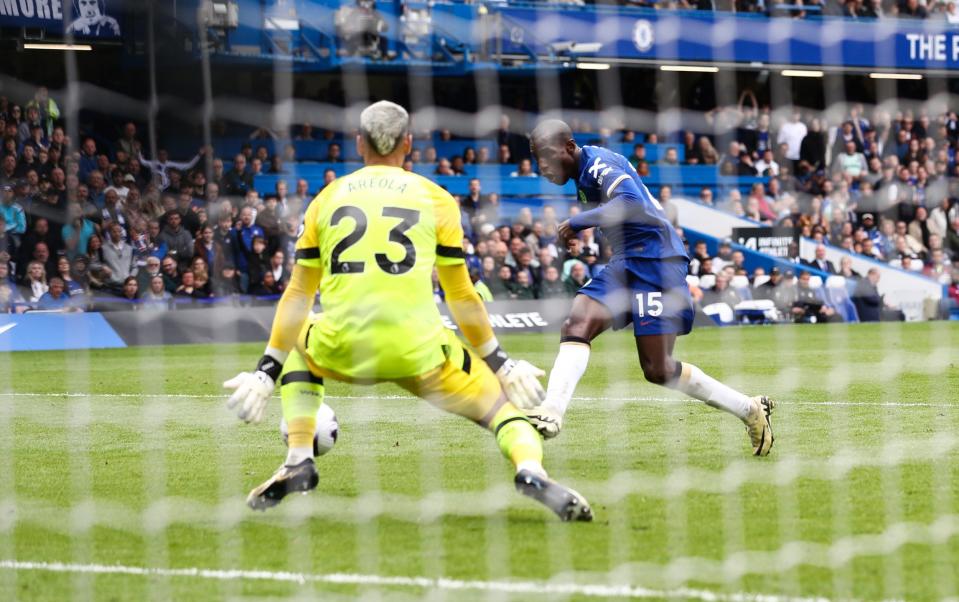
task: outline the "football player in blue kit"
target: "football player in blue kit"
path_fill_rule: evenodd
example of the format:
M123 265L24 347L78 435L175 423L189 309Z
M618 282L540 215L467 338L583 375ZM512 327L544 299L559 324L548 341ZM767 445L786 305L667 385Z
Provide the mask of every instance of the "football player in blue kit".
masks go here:
M560 349L549 378L545 402L526 412L544 438L557 436L575 387L587 368L592 340L611 327L616 331L632 324L642 372L648 381L681 392L740 418L745 423L754 455L767 456L774 441L769 416L774 403L765 396L749 397L714 379L690 363L675 360L672 356L676 337L691 332L694 310L686 279L689 259L679 236L670 223L658 201L654 198L626 158L609 150L593 146L578 147L567 124L559 120L541 121L531 134L531 150L545 179L560 186L574 179L579 200L591 207L558 225L560 243L567 243L584 229L599 228L614 251L607 266L577 292L569 315L562 327Z

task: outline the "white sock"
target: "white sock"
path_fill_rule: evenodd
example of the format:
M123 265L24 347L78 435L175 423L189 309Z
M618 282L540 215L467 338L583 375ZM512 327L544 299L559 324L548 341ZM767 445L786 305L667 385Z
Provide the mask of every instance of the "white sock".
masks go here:
M683 361L681 376L667 386L704 402L710 406L725 411L745 420L750 412L751 402L747 396L735 390L707 375L699 368Z
M574 342L566 342L560 344L559 352L550 373L544 406L562 416L566 411L578 382L582 377L588 364L590 353L590 345Z
M517 473L524 469L546 478L547 474L541 462L533 460L527 460L519 463L516 467L516 471Z
M313 458L313 450L311 446L305 447L290 447L288 450L288 454L285 463L288 466L294 466L309 458Z

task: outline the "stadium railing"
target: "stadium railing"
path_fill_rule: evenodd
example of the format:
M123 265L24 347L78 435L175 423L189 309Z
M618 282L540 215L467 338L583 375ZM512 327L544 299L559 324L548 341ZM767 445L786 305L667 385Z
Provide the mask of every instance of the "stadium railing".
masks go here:
M330 145L335 143L340 146L342 159L349 161L357 161L359 156L353 136L337 137L331 140L285 140L265 138L238 137L218 138L212 143L217 156L222 157L224 161L231 160L248 143L255 152L260 148L266 148L270 155L281 154L288 145L292 145L296 152L296 160L321 162L327 159ZM426 140L414 139L413 148L422 151L431 147L436 150L437 157L450 159L454 156L463 154L467 148L479 149L484 147L490 152L490 157L495 159L498 145L495 140L485 139ZM599 144L628 157L632 155L635 145L643 142L612 142L594 134L576 134L575 138L579 144ZM682 144L669 143L643 144L646 152L646 162L655 163L663 159L668 149L675 149L680 163L685 162L685 149ZM173 148L177 154L188 155L195 146L182 143Z
M554 185L540 177L512 177L508 175L517 169L512 165L494 165L468 166L464 176L436 176L434 165L421 164L414 166L414 171L430 178L453 194L468 194L469 180L474 177L480 177L484 193L496 193L502 196L575 196L575 185L571 182L562 187ZM643 180L655 194L662 185L671 185L676 192L695 194L704 186L720 191L735 188L747 193L753 184L769 182L767 177L749 177L721 176L716 166L685 165L677 166L652 165ZM291 190L295 189L296 179L306 179L312 192L323 186L323 173L330 168L339 176L362 168L362 163L297 163L284 167L286 173L258 175L254 180L254 187L261 194L269 194L275 190L276 183L282 180L287 182Z

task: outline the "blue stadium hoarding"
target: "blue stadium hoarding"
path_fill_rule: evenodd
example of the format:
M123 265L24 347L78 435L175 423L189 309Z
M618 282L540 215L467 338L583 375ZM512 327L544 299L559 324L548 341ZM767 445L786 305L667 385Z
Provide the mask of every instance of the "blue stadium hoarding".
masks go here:
M836 17L801 19L706 11L673 11L600 5L576 6L541 3L465 3L436 2L431 5L432 36L439 41L438 46L463 46L471 49L475 66L481 66L487 50L497 53L571 63L576 57L637 63L663 61L741 64L753 67L769 65L787 66L921 70L950 70L959 68L959 30L943 20L913 20L907 19L855 20ZM228 34L232 43L249 47L264 45L266 24L280 12L288 22L299 23L293 30L293 47L320 46L318 37L335 38L332 16L340 2L307 0L238 0L240 26ZM381 0L375 6L388 25L386 40L392 45L401 30L400 4ZM290 56L308 57L297 67L304 70L337 68L343 60L338 57L320 58L303 51ZM600 50L583 55L568 54L554 45L600 43ZM369 61L369 65L402 66L404 60ZM554 63L538 60L540 66Z
M599 43L603 46L589 57L656 61L669 60L691 62L746 63L750 64L898 69L959 69L959 31L944 21L923 21L892 19L868 21L833 18L803 20L700 11L586 10L579 8L552 9L541 6L505 6L498 9L506 29L503 36L505 52L523 52L524 46L545 55L556 42Z
M17 351L59 350L126 347L126 343L99 313L77 313L31 312L32 313L0 315L0 352Z

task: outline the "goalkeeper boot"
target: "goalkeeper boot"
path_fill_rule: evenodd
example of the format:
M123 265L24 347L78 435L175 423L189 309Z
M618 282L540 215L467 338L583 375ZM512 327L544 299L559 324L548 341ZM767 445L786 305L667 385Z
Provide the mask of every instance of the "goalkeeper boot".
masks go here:
M774 441L773 433L770 420L770 415L775 403L764 395L750 398L751 404L750 412L745 421L747 432L750 438L754 456L766 456L770 451Z
M541 405L524 411L531 424L541 435L544 439L548 439L556 437L561 432L563 417L559 414Z
M554 481L543 475L527 470L519 470L514 480L517 491L541 503L549 508L563 521L592 521L592 513L588 502L581 494Z
M319 475L312 458L308 458L293 466L283 465L265 482L251 491L247 499L248 506L254 510L265 510L279 504L286 495L299 492L304 494L317 487L319 480Z

